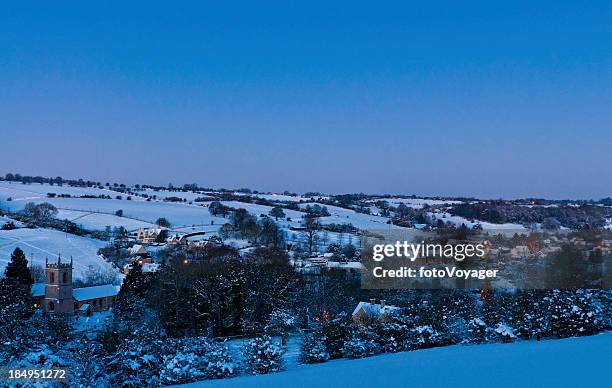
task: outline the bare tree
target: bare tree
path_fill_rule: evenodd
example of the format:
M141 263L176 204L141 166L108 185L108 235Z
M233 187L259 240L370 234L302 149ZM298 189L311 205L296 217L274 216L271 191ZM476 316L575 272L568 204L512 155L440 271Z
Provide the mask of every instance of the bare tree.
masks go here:
M312 214L309 213L303 216L303 225L305 229L305 233L308 250L309 254L312 255L314 246L318 239L317 231L321 228L317 218Z

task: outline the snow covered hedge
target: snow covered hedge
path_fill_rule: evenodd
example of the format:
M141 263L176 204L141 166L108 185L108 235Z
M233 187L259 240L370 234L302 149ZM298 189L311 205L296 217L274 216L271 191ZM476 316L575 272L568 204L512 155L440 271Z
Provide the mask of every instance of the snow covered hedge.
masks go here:
M368 357L376 354L380 352L380 348L378 344L379 340L378 336L374 333L368 330L358 329L352 332L350 337L346 341L342 350L344 357L351 359Z
M269 336L265 335L264 336L250 340L246 343L244 351L244 358L249 372L253 374L265 374L280 371L283 366L283 360L282 358L283 350L279 344L273 342Z
M305 334L302 341L300 358L300 362L306 364L312 364L324 362L328 360L330 356L326 349L325 342L326 338L318 332L315 332L311 334Z
M177 352L163 355L163 362L160 374L161 381L165 384L175 384L191 382L206 379L213 379L222 378L230 376L234 373L235 366L227 347L220 343L204 337L197 337L193 338L178 339L173 341Z
M152 386L176 384L193 382L201 380L221 378L230 376L234 373L235 365L227 348L222 344L208 337L164 338L153 338L143 333L121 343L115 352L109 357L108 368L113 381L119 385L138 386Z

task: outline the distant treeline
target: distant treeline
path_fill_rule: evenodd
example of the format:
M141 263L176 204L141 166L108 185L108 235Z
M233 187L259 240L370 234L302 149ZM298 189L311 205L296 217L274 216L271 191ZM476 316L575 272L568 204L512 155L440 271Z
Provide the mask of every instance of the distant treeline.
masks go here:
M59 176L54 178L48 178L40 176L32 176L17 174L7 173L4 178L0 177L0 181L1 180L12 182L20 182L26 184L37 183L42 184L44 183L54 185L65 185L85 187L90 187L101 186L100 182L93 181L80 179L65 179Z
M494 202L465 203L453 205L449 211L451 214L469 219L474 219L494 223L516 223L523 224L542 223L546 229L557 229L561 226L574 229L602 228L606 223L606 218L612 217L612 209L592 204L574 205L534 206L517 205L500 201Z
M273 201L255 196L266 193L246 188L232 189L203 187L196 183L191 183L176 187L171 183L165 186L142 184L136 184L132 186L121 183L114 183L80 179L65 179L60 176L54 177L32 176L15 173L7 173L4 177L0 177L0 181L19 182L26 184L37 183L41 184L64 185L83 187L105 187L132 195L139 195L146 198L157 198L157 196L138 192L142 190L185 192L204 193L214 196L219 200L224 201L237 200L243 202L272 206L282 203L284 208L298 210L295 201ZM310 202L317 202L324 205L330 205L354 210L363 213L369 213L370 202L374 200L383 200L391 198L403 198L410 199L423 198L441 200L454 200L466 203L477 201L475 197L419 197L414 194L410 195L392 194L373 195L361 193L352 193L326 196L319 192L308 192L303 195ZM552 200L537 198L530 198L510 200L495 200L480 202L489 205L501 204L508 205L534 205L538 206L551 205L595 205L612 206L612 198L608 197L598 200ZM283 191L282 195L297 197L298 193ZM197 202L203 201L206 197L198 198ZM174 196L166 200L178 198Z

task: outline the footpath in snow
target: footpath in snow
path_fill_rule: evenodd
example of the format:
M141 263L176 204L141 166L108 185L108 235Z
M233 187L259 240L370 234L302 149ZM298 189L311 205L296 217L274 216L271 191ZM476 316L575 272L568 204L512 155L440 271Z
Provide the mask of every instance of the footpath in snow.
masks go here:
M609 368L612 357L612 332L589 337L523 342L504 344L454 346L383 355L357 360L338 360L316 365L302 365L290 370L269 375L249 376L187 384L182 387L332 387L336 388L347 387L353 388L366 387L488 387L599 387L610 386Z

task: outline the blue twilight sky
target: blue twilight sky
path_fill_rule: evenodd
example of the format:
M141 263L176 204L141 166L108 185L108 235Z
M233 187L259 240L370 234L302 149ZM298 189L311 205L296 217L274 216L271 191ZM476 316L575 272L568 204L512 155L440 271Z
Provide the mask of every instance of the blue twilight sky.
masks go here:
M102 2L79 2L4 4L0 13L0 174L11 172L137 183L178 184L194 182L213 187L250 187L258 190L391 193L496 197L598 198L612 194L612 2L425 2L288 2Z

